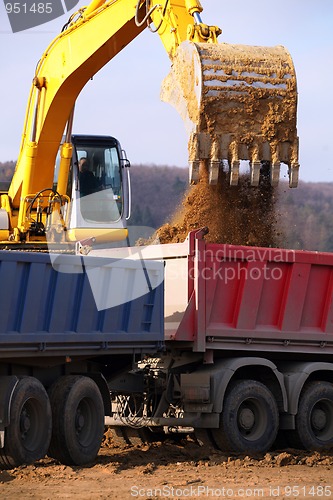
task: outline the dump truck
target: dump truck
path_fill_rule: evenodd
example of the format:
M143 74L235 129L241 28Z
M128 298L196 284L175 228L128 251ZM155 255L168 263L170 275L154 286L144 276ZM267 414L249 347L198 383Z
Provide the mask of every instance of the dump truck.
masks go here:
M206 243L203 229L190 233L185 243L91 250L91 256L2 251L0 257L1 298L0 303L0 460L2 467L8 468L35 461L47 454L65 464L84 465L94 460L100 447L106 424L119 439L129 443L151 440L166 432L194 432L198 439L222 450L249 454L263 453L272 447L281 432L290 445L311 450L324 450L333 446L333 254L315 252Z
M271 447L279 429L286 430L301 447L321 449L332 445L332 348L331 275L333 256L209 245L202 238L202 231L190 234L186 242L177 246L152 245L148 250L136 247L99 249L99 244L129 240L130 194L129 162L118 140L111 136L81 136L73 132L74 105L85 83L147 27L158 33L171 60L172 70L163 85L163 98L175 106L183 118L189 134L189 181L197 183L200 167L208 171L210 184L216 184L226 172L231 186L238 183L240 160L249 161L251 184L260 188L263 170L273 186L277 185L281 161L288 166L290 188L297 185L299 167L296 122L297 88L295 71L289 52L282 47L248 47L218 43L219 27L206 25L201 18L202 8L199 0L167 0L161 5L148 0L95 0L72 15L59 35L51 42L36 67L27 108L18 161L8 192L1 193L0 237L0 463L5 469L36 461L47 454L65 464L85 465L96 458L106 423L127 440L144 435L148 438L166 428L201 430L218 448L260 453ZM94 181L94 192L85 193L82 166Z
M189 179L192 184L199 180L200 167L208 172L210 184L215 184L226 176L232 186L238 184L240 164L243 159L249 164L251 184L260 188L262 177L268 175L274 187L278 183L281 162L288 166L290 187L297 187L299 166L296 122L297 108L297 89L295 69L289 52L283 47L256 47L218 43L221 28L205 24L201 16L203 9L198 0L167 0L160 5L148 0L92 0L88 7L82 7L72 15L59 34L49 45L36 66L28 101L19 154L13 178L7 192L1 192L0 225L0 247L36 250L46 250L55 243L62 244L64 250L73 252L77 243L90 238L103 242L126 239L126 225L130 215L129 162L123 149L114 137L79 136L73 130L74 108L81 91L89 80L147 28L158 34L170 59L172 69L162 85L162 99L174 105L183 119L188 133ZM86 169L96 177L95 192L87 196L81 188L82 180L79 166L82 158L87 160Z

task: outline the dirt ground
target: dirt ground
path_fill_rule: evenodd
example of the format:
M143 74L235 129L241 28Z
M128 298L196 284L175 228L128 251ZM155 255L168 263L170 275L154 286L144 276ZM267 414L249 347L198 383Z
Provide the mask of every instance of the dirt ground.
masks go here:
M96 461L85 468L61 465L52 459L46 458L33 465L25 466L8 471L0 471L0 499L25 499L29 498L46 500L57 498L102 499L129 499L133 498L148 499L170 498L174 499L191 498L276 498L280 499L297 498L333 498L333 450L329 453L306 453L291 449L273 451L257 457L227 455L222 452L207 448L199 441L187 436L187 438L136 446L117 446L112 443L112 439L107 439Z

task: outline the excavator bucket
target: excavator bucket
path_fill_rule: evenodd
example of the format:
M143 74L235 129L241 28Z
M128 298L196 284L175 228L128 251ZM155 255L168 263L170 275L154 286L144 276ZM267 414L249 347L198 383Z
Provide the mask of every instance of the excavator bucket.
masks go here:
M240 160L248 160L250 164L251 185L259 186L260 172L269 165L271 185L276 186L279 181L281 162L288 165L289 181L290 187L296 187L298 182L298 140L296 126L297 96L296 76L291 56L283 46L268 47L207 43L195 43L186 41L179 46L172 63L171 71L162 84L161 98L175 107L184 120L189 137L189 154L190 182L194 183L199 179L199 165L203 161L209 170L210 184L217 183L220 170L228 165L231 186L238 184Z

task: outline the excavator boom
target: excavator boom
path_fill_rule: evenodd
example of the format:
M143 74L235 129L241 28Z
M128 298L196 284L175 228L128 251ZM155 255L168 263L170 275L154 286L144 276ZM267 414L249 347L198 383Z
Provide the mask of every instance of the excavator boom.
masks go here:
M172 63L171 72L163 84L162 98L172 103L184 119L189 135L189 161L191 182L197 182L199 166L203 164L210 171L210 183L215 184L224 164L228 165L231 184L237 184L240 160L250 160L252 185L258 185L260 172L263 163L270 165L272 185L278 183L280 162L288 164L291 188L296 186L298 177L298 140L296 130L296 109L297 97L295 72L288 52L282 47L249 47L218 43L217 39L222 31L216 26L207 26L201 19L202 6L198 0L163 0L161 4L150 0L93 0L73 15L60 34L52 42L43 55L36 69L28 104L19 157L7 198L3 197L2 206L19 213L12 220L7 233L18 242L27 238L31 222L27 215L27 205L32 211L36 194L53 186L55 160L67 122L66 140L62 148L57 196L66 196L72 150L70 142L74 104L84 85L106 64L147 27L158 33Z

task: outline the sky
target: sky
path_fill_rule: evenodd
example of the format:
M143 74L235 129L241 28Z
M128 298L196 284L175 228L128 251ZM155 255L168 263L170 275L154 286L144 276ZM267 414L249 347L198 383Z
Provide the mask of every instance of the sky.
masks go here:
M333 182L333 163L331 149L333 138L333 97L332 84L333 62L333 0L239 0L232 2L225 0L200 0L203 7L202 20L207 24L219 26L223 31L219 38L220 42L267 46L282 45L289 49L295 65L298 85L298 132L300 143L300 180L316 182ZM73 131L79 133L112 135L119 140L132 164L151 164L187 167L187 138L182 120L174 108L160 101L160 85L170 68L170 61L157 34L153 34L147 29L103 68L85 87L78 98ZM1 112L0 161L15 160L18 155L28 95L36 64L49 43L59 32L69 17L68 13L49 23L17 33L12 33L3 2L0 2L0 108Z

